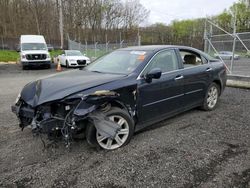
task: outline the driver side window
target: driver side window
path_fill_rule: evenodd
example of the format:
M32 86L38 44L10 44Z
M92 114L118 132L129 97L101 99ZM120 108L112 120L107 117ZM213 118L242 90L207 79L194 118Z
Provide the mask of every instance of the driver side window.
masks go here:
M178 60L176 56L176 54L174 50L167 50L165 51L159 52L158 54L154 56L150 63L150 64L147 69L146 72L148 72L153 69L156 68L160 68L162 72L162 73L169 72L175 70L177 70L179 68L178 65Z

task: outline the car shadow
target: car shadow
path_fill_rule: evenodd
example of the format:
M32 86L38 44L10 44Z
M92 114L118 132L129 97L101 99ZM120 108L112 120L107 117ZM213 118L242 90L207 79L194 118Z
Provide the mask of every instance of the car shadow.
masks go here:
M155 129L162 128L160 127L166 126L170 124L174 123L186 116L189 115L196 113L200 113L205 112L207 111L200 110L197 106L197 108L195 108L191 110L186 111L171 117L156 123L142 129L134 133L134 135L135 135L147 132L147 131L151 131ZM179 127L179 130L182 130L187 128L191 126L188 124L186 125L182 126L184 127Z

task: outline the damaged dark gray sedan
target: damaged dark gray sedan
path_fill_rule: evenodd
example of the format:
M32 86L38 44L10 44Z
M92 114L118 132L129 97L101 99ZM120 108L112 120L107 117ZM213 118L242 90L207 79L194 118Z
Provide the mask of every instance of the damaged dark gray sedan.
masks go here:
M182 112L196 107L200 107L206 110L212 110L216 107L219 97L225 88L226 78L226 68L220 60L214 59L202 52L194 48L179 46L144 46L140 47L133 47L117 50L98 59L88 66L80 70L76 70L64 72L31 82L26 85L18 96L15 105L12 106L12 110L18 117L22 129L27 126L32 126L32 131L36 134L47 134L50 139L54 139L63 138L68 146L75 137L80 135L85 136L89 144L109 150L115 149L125 145L130 141L133 133L162 120Z

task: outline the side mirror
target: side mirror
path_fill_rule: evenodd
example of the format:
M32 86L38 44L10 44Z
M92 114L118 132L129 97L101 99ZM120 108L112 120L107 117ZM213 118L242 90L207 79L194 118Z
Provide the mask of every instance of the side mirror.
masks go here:
M162 73L161 69L159 68L155 68L151 70L145 75L145 79L147 82L151 82L153 78L154 79L159 79L161 77Z
M20 48L19 48L15 50L17 51L15 52L20 52Z

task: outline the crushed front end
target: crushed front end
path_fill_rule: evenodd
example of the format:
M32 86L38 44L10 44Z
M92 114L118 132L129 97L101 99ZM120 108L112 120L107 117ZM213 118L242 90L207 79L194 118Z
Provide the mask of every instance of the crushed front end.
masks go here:
M35 107L33 107L25 102L20 96L17 99L16 104L11 107L12 111L17 115L21 129L23 129L28 126L31 126L32 132L36 135L43 134L47 134L49 139L51 140L63 138L65 140L66 146L69 146L70 142L75 136L80 135L84 135L84 131L87 125L90 121L94 122L97 130L102 134L110 137L114 137L119 128L117 125L106 118L105 117L102 112L109 107L109 101L115 99L118 95L117 93L110 91L100 91L89 95L76 98L69 98L45 103ZM96 123L98 121L103 123Z

